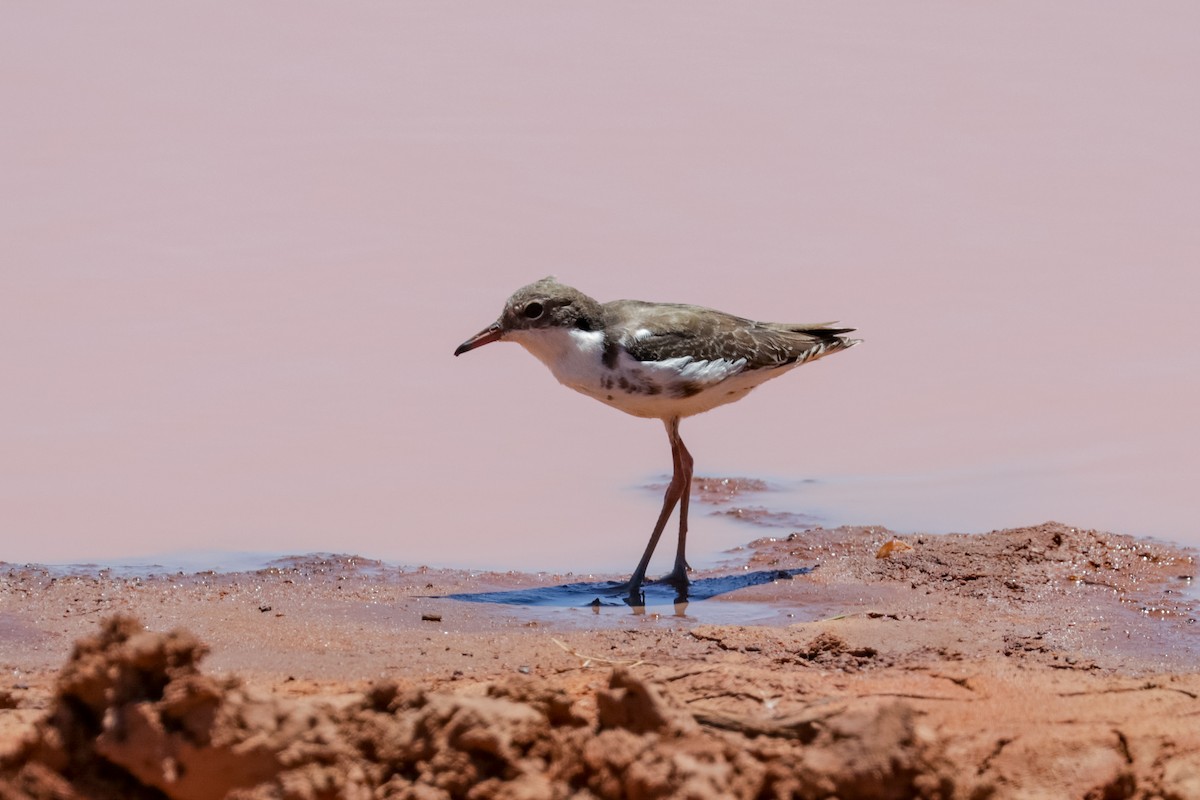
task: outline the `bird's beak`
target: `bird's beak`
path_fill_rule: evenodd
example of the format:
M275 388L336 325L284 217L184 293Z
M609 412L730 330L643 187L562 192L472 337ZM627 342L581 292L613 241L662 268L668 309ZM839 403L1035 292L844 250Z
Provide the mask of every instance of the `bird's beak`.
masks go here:
M483 345L498 341L502 338L503 333L499 321L497 321L463 343L455 350L454 355L458 356Z

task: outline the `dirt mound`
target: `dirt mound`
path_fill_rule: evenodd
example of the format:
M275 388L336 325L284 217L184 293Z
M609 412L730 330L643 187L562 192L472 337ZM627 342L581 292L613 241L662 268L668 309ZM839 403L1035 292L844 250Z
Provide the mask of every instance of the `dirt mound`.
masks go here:
M252 691L237 679L218 680L199 671L206 647L188 632L150 633L134 618L118 616L105 621L99 634L80 641L58 679L53 708L0 772L0 799L113 798L184 800L294 798L504 798L829 797L949 797L953 790L938 743L910 706L894 701L766 724L752 719L689 713L659 687L618 668L606 685L581 701L545 680L523 677L491 683L482 696L441 693L384 682L340 702Z

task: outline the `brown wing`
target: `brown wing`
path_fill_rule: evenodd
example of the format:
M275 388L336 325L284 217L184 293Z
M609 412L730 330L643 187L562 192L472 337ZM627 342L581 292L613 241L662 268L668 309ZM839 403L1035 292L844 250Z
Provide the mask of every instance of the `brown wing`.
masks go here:
M726 359L732 362L745 357L748 370L779 367L850 346L856 342L841 337L854 329L830 327L818 324L795 324L761 323L721 312L690 305L649 303L638 301L616 301L603 306L610 319L620 318L623 334L618 344L638 361L654 361L689 356L698 360ZM648 335L635 335L639 331L647 331Z

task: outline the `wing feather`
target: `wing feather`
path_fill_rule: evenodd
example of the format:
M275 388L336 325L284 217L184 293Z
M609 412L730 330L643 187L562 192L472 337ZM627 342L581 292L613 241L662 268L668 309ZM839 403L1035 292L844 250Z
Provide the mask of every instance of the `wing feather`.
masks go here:
M758 322L726 313L689 305L652 303L625 300L604 304L604 310L609 319L619 319L624 333L617 343L637 361L651 362L684 357L705 361L746 359L745 369L769 369L791 364L851 346L858 341L842 338L854 329L832 327L828 324L795 324Z

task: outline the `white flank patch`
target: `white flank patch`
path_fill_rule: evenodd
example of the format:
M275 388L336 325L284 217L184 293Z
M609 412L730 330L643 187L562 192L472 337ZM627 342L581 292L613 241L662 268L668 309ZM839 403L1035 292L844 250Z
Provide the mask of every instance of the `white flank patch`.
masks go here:
M694 382L707 385L716 384L742 371L746 363L746 358L731 361L723 359L705 360L696 360L689 356L684 356L653 362L642 362L649 373L659 375L664 383Z

